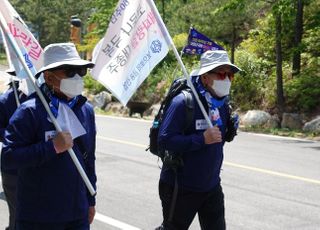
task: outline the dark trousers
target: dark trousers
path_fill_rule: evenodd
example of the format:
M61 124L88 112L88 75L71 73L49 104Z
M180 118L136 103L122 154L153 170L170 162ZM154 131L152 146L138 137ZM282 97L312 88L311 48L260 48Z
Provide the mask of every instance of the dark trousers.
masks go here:
M179 187L178 193L175 206L173 217L171 221L168 220L173 192L173 187L167 184L160 181L159 184L159 193L162 204L164 222L163 220L163 230L187 230L191 224L196 214L198 214L200 225L202 230L226 230L225 218L224 199L224 195L220 184L215 188L208 192L194 192L185 190Z
M5 229L7 230L14 230L15 228L15 219L16 205L17 181L17 175L13 175L2 172L1 174L2 178L2 185L6 199L7 204L9 209L9 224L8 228Z
M17 221L16 224L16 230L89 230L90 228L88 218L83 219L74 221L59 223L43 223L24 221Z

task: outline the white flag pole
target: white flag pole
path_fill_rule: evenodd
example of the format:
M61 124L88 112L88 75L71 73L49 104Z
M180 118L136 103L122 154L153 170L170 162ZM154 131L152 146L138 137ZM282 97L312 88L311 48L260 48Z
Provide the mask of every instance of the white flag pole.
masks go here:
M189 75L176 48L170 35L161 17L153 0L147 0L149 3L152 9L155 14L157 20L159 24L163 34L165 35L165 39L167 40L167 43L171 45L176 58L177 58L178 62L180 65L182 69L184 75L187 80L188 84L189 85L204 116L209 126L209 127L213 127L212 122L211 122L207 113L201 101L200 100L196 90L195 89L192 83Z
M60 132L62 131L61 127L60 127L52 113L41 91L36 84L33 76L31 72L26 64L24 59L19 48L15 42L11 34L7 33L7 31L5 25L6 24L4 19L2 15L0 13L0 25L4 35L8 42L11 46L13 49L26 72L30 81L31 81L34 88L41 101L47 112L57 131ZM91 195L94 196L96 193L91 183L83 169L72 148L71 147L68 151L77 169L81 176Z

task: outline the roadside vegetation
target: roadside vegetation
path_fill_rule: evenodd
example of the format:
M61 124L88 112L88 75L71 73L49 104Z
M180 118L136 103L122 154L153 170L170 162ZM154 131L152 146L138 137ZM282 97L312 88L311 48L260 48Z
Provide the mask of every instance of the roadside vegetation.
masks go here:
M285 112L304 114L305 117L310 118L320 115L320 0L221 0L217 1L203 0L157 0L155 1L178 50L182 50L186 44L190 25L213 40L228 51L232 60L243 70L233 83L231 97L234 107L243 112L252 109L260 109L280 116ZM65 1L51 0L33 1L11 0L13 5L34 31L43 47L52 42L69 41L70 17L75 14L82 20L82 31L81 44L77 47L84 54L89 55L100 38L104 36L110 19L118 0L107 1L103 0L76 0ZM157 66L135 94L132 100L154 103L161 101L173 79L182 75L172 51L166 58ZM87 90L93 95L107 89L87 75L85 82ZM198 65L199 56L182 55L183 60L189 72ZM263 130L258 131L291 136L298 131L287 130ZM249 131L257 131L257 127ZM312 136L316 134L300 134Z

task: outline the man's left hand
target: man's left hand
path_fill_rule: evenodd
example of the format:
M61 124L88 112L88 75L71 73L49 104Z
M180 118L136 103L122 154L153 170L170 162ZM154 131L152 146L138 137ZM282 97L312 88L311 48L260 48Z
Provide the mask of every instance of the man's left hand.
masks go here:
M96 210L95 212L95 206L90 206L89 209L89 213L88 211L89 215L88 216L89 220L89 224L91 224L93 221L95 214Z

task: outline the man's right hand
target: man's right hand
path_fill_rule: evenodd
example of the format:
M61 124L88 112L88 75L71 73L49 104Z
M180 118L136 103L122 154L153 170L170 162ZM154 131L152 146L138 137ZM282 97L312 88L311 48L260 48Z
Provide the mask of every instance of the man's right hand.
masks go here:
M205 144L209 144L218 143L222 141L222 138L220 129L216 126L209 128L204 132L204 134Z
M70 133L68 132L58 132L56 136L53 139L54 148L55 148L57 154L64 152L73 147L73 140Z

